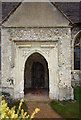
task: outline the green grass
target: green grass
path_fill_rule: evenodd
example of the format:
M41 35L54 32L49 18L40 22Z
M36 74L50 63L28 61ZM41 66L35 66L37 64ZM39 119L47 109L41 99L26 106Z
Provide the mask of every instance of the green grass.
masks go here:
M16 106L15 111L17 114L17 109L18 111L20 101L16 101L11 104L9 106L10 110L13 106ZM27 112L27 107L25 102L23 102L21 108L22 110L23 108L24 112Z
M53 109L63 117L66 118L77 118L81 119L81 94L80 96L81 92L81 87L77 87L73 88L74 90L74 97L75 101L67 101L69 102L64 101L60 102L61 101L52 101L50 104Z

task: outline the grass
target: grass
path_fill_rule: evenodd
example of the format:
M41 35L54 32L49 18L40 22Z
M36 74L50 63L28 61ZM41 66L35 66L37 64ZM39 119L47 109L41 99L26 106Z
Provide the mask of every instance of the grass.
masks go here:
M60 102L61 101L54 101L50 102L51 107L64 118L74 118L75 119L76 118L81 119L81 87L77 87L73 88L74 90L74 99L76 100L72 101L67 101L69 102L64 101Z

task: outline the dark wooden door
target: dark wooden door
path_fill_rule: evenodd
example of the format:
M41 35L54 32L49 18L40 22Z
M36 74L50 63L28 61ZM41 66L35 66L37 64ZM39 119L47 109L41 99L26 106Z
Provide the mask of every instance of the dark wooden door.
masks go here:
M39 88L44 87L45 83L44 78L44 69L43 65L39 62L34 62L32 66L32 76L31 74L32 78L31 77L32 81L32 87L35 88Z

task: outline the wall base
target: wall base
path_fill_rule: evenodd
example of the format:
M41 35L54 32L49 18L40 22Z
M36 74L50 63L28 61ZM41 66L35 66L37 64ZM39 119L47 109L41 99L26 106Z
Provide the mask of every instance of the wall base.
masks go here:
M72 87L68 88L62 88L64 87L60 88L59 89L60 93L59 91L59 100L61 101L65 100L66 101L70 100L74 100L73 88Z

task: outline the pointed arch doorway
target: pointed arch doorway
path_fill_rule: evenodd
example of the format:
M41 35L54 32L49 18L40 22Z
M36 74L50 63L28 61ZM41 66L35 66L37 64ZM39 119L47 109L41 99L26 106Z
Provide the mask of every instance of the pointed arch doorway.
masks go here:
M26 61L25 65L24 74L24 93L25 95L30 94L32 97L32 95L35 96L33 95L37 96L35 95L39 96L41 95L43 96L48 95L49 91L49 77L48 64L46 60L41 54L37 53L32 53L34 54L30 55Z

